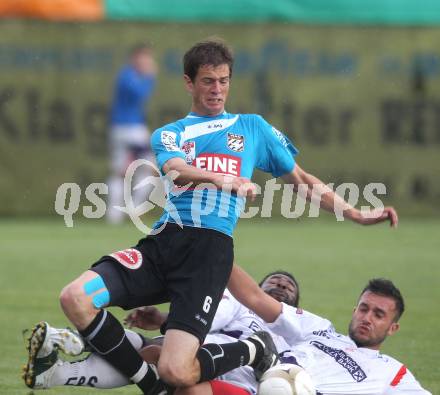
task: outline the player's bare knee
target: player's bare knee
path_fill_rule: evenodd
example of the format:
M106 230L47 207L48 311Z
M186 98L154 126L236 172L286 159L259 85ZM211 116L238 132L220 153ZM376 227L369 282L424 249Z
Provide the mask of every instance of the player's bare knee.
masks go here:
M158 367L158 372L160 377L166 382L171 385L175 387L184 387L196 384L196 379L195 381L191 374L191 369L187 366L182 366L181 364L173 363L169 361L165 362L159 360Z
M61 292L60 299L61 306L69 319L76 325L83 326L83 322L88 322L91 317L95 316L98 310L108 304L109 298L109 294L106 288L103 288L101 277L95 277L88 281L76 280L65 287Z
M86 298L85 292L82 289L81 285L76 282L73 282L62 289L60 296L60 303L63 309L67 313L78 313L85 308Z

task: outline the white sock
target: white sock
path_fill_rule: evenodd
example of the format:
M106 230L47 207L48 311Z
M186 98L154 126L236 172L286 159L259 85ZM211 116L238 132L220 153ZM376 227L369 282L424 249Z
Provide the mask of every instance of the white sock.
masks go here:
M126 334L127 338L137 351L139 351L143 346L143 340L141 336L137 333L133 331L128 329L124 329Z
M107 389L112 388L121 387L127 385L132 384L128 378L117 370L100 356L96 353L91 353L87 359L75 362L65 362L57 367L50 380L49 387L66 385L79 386L83 386Z

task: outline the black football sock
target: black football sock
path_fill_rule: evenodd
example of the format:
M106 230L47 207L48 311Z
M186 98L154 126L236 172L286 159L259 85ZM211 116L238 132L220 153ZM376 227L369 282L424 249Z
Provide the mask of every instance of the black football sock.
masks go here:
M146 363L126 337L123 327L119 322L112 314L105 310L101 310L88 327L80 332L83 337L90 345L95 350L108 362L131 380L146 394L157 386L159 378L156 371L155 367Z
M201 375L200 382L212 380L214 378L238 367L252 363L255 358L257 352L263 352L261 344L255 345L253 341L246 339L248 340L222 344L204 344L199 350L196 356L200 363Z

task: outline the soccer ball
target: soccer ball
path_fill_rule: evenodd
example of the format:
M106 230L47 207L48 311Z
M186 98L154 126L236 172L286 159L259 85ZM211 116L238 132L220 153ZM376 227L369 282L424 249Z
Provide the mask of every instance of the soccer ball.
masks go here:
M263 375L261 379L258 391L258 395L315 395L316 391L311 378L303 368L293 364L280 364L267 370Z

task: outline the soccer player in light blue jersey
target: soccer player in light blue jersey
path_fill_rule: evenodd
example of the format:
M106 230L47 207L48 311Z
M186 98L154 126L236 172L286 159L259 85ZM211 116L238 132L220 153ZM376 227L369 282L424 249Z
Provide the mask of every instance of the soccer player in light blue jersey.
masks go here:
M208 380L244 364L252 366L257 377L276 362L275 346L267 333L259 332L237 343L220 345L203 343L231 273L233 261L232 233L244 204L244 198L256 196L256 187L250 180L254 169L258 168L295 186L305 185L307 198L312 199L312 190L320 192L321 207L330 212L340 211L347 218L360 224L374 224L389 220L392 226L397 226L397 214L393 208L385 207L378 216L365 215L339 197L319 179L300 168L296 162L297 150L286 136L257 115L226 113L225 108L232 74L233 58L229 48L220 41L207 41L196 44L186 52L183 60L185 85L192 98L191 112L185 118L156 130L152 137L152 144L161 173L175 180L176 187L170 191L165 211L154 227L153 232L133 247L104 256L88 270L64 288L60 297L63 310L89 344L111 364L141 388L145 394L161 394L166 390L157 373L169 386L182 387ZM117 306L126 309L170 301L170 312L164 328L165 338L157 369L153 365L145 363L125 336L122 324L104 307ZM36 338L31 344L27 373L32 371L41 342ZM26 378L29 386L33 386L34 378L30 372Z

